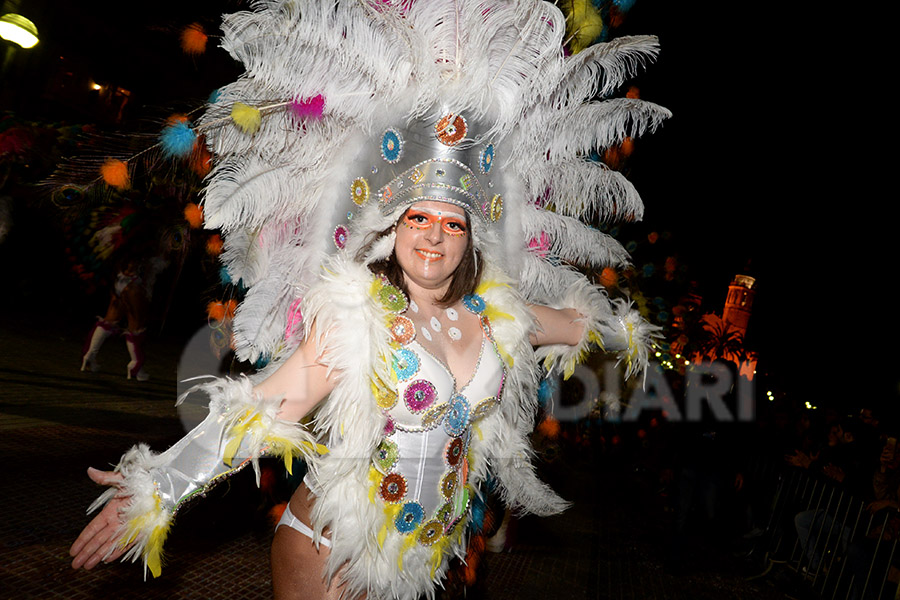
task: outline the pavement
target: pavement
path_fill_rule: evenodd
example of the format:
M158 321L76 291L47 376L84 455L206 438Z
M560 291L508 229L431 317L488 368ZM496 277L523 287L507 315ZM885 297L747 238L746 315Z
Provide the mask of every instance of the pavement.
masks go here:
M161 577L145 579L140 564L105 564L90 572L70 568L69 546L89 520L84 511L101 490L84 474L88 466L104 467L115 464L123 451L139 440L160 451L182 436L192 415L174 408L185 340L159 335L149 337L147 350L149 382L125 380L126 355L122 339L109 340L101 353L101 369L95 373L79 372L82 342L92 321L63 315L35 318L20 310L0 315L0 460L3 466L0 532L0 599L265 599L271 597L268 548L271 543L273 511L285 499L282 479L260 492L249 469L221 485L204 501L181 513L166 545L166 559ZM784 598L766 579L746 580L742 562L730 553L698 543L683 557L690 568L678 573L665 568L667 525L665 509L652 487L640 485L631 465L579 446L560 444L553 461L541 463L542 476L574 505L564 514L549 518L525 517L516 521L504 552L486 553L479 563L477 583L464 592L466 598L518 599L571 598L581 599ZM448 587L441 598L459 595Z

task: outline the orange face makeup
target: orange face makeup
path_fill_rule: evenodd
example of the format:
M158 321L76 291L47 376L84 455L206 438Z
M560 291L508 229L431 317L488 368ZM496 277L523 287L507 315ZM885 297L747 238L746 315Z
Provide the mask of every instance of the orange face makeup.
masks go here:
M437 224L441 227L444 233L451 236L458 237L465 236L467 232L466 220L464 214L453 212L438 211L421 207L423 208L412 208L408 210L403 219L403 224L408 228L420 230L427 230Z

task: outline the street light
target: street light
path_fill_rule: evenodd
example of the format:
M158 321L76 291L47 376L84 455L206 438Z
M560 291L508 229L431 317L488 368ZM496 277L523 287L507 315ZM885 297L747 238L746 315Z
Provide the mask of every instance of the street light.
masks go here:
M23 48L30 48L36 45L39 41L37 28L30 20L20 15L12 13L9 13L0 17L0 37L6 40L17 44Z

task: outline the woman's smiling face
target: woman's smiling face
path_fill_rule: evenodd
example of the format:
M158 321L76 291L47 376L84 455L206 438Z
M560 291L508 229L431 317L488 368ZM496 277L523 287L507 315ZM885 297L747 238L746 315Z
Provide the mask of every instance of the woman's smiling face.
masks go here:
M464 210L452 204L435 201L422 201L411 206L397 224L396 232L395 251L398 262L408 282L429 290L439 290L448 286L467 249L469 232L468 222Z

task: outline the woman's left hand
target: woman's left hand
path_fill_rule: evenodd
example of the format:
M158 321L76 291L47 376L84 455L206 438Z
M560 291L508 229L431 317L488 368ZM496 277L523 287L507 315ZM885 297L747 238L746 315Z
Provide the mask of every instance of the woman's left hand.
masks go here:
M81 533L71 547L69 553L73 558L72 565L73 569L84 568L88 571L101 562L111 562L117 559L127 551L128 547L112 547L117 543L119 530L122 525L120 511L129 501L131 497L118 494L106 504L98 515L94 517ZM92 468L88 468L88 475L94 482L103 485L119 487L122 481L122 474L110 471L102 471Z

